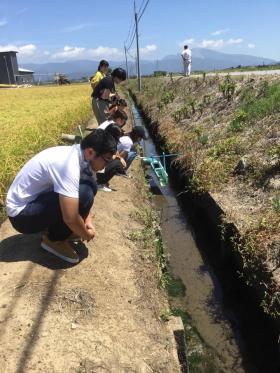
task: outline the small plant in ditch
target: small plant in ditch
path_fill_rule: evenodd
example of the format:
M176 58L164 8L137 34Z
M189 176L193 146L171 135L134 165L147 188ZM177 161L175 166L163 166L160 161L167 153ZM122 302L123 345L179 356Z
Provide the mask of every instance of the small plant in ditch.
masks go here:
M233 132L240 132L243 130L247 120L248 116L246 112L244 110L240 109L235 112L233 120L230 122L229 129Z
M202 129L198 127L195 128L195 134L196 132L198 142L202 145L206 145L208 142L208 136L205 134L203 134Z
M169 103L173 102L173 101L175 97L175 93L173 91L169 90L166 91L162 94L161 99L160 101L165 105L169 104Z
M236 86L236 83L231 79L229 75L224 79L224 81L219 85L219 89L222 93L223 97L227 99L227 101L229 101L233 99L234 94Z
M174 120L177 124L178 123L182 120L190 117L191 109L188 105L186 105L181 108L175 111L171 114L171 116Z
M274 209L276 212L276 213L280 215L280 193L278 193L272 200L272 204Z

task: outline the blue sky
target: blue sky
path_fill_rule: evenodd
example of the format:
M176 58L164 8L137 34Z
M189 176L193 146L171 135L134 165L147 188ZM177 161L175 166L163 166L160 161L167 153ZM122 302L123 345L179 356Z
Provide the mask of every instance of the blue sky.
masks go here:
M0 0L0 50L19 50L18 58L20 62L59 62L76 59L86 59L97 60L104 58L111 60L123 60L124 56L123 49L125 39L129 45L129 31L133 23L133 0L106 1L84 0L50 0L46 1L34 0ZM162 58L166 55L180 52L184 43L188 43L192 48L197 47L209 48L228 53L243 53L280 60L280 29L279 25L280 0L236 0L232 1L220 0L197 0L193 1L173 0L150 0L139 24L141 58L154 60ZM136 0L137 11L145 4L147 0ZM135 55L135 46L133 43L130 52L131 57Z

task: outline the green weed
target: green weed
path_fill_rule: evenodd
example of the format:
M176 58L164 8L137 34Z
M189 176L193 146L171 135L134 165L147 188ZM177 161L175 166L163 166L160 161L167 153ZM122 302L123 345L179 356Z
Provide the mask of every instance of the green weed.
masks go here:
M235 91L236 85L236 83L231 79L229 75L224 79L224 81L219 85L219 89L222 93L223 97L227 99L227 101L230 101L233 97Z
M190 117L191 110L189 106L187 105L186 105L181 108L173 112L171 115L175 122L180 122L182 120Z
M162 95L160 101L165 105L169 104L170 103L174 100L175 96L175 93L172 91L165 91Z
M276 213L280 215L280 193L278 194L272 199L272 203L273 207L276 212Z
M238 110L237 110L232 121L230 123L229 127L232 132L239 132L243 130L248 116L246 112L244 110L240 109Z
M265 117L272 114L280 112L280 83L277 82L270 85L266 84L261 89L261 96L257 97L253 94L252 89L244 92L243 96L241 100L241 108L247 115L248 120L252 123Z

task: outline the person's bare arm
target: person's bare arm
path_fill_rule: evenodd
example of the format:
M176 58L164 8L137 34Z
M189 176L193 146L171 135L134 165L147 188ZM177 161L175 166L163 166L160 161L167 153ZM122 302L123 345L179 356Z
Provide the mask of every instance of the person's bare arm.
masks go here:
M125 160L128 154L128 152L126 151L120 151L122 152L117 152L113 159L119 159L122 164L122 165L125 169L126 165L126 161Z
M71 231L78 235L83 239L88 241L95 237L95 231L92 225L90 226L88 218L86 220L86 224L83 219L79 214L79 198L72 198L61 195L59 195L59 200L63 218L63 221L67 224Z
M125 159L128 155L128 152L123 150L124 151L119 152L119 155L120 157Z

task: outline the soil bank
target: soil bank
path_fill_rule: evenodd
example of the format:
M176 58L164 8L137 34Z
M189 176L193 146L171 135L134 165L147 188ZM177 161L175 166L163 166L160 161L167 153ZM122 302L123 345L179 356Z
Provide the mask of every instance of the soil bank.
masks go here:
M137 186L135 179L126 179L116 176L111 183L115 191L109 193L99 192L94 203L93 220L97 233L96 239L85 246L78 244L77 249L84 259L77 265L72 267L40 249L40 235L22 235L13 230L9 222L5 221L0 230L0 350L1 372L9 373L14 372L71 372L75 373L98 372L140 372L179 372L174 356L173 341L166 324L159 320L159 315L162 309L167 307L165 296L158 287L155 265L152 261L143 259L135 243L128 238L130 232L141 227L133 216L140 203ZM132 175L138 173L140 165L136 161L132 168Z

